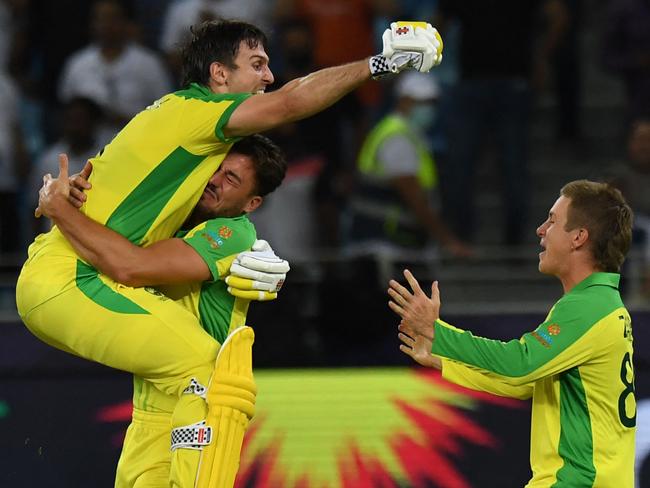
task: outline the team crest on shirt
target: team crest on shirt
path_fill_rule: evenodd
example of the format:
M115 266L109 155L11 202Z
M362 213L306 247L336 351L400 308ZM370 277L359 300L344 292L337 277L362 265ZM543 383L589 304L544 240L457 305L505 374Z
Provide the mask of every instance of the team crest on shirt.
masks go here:
M555 324L552 324L547 327L547 329L549 334L553 336L555 336L559 334L561 330L559 325Z
M205 238L209 243L211 248L216 249L222 246L223 245L223 241L220 237L215 235L211 232L210 231L206 231L201 234L201 236Z
M232 236L233 230L228 227L224 225L220 227L218 232L219 236L223 238L223 239L227 239Z

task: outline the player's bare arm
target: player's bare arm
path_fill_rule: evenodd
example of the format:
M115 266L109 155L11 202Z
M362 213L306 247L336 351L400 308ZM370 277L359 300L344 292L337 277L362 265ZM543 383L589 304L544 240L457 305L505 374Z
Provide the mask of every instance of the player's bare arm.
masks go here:
M174 238L157 242L145 248L135 245L121 235L87 217L69 201L70 187L67 156L59 155L60 174L56 179L46 174L43 187L39 192L39 210L54 222L82 258L101 272L116 281L132 287L200 281L204 281L211 278L211 273L206 263L195 250L181 239Z
M408 69L415 69L425 73L442 61L442 41L436 30L426 22L395 22L383 33L383 53L343 65L323 69L291 81L275 92L269 93L259 93L251 97L235 109L224 129L225 136L243 136L265 131L286 123L306 118L327 108L369 79L381 77ZM274 80L268 66L268 58L262 49L251 50L242 44L237 59L244 69L240 74L217 62L210 66L211 87L216 91L232 91L236 84L245 79L255 79L252 69L259 79L258 92Z
M289 82L275 92L254 95L242 103L233 113L225 127L224 133L229 137L249 135L258 132L263 132L285 123L291 122L308 117L325 109L369 79L371 74L367 58L356 62L330 68L326 68Z

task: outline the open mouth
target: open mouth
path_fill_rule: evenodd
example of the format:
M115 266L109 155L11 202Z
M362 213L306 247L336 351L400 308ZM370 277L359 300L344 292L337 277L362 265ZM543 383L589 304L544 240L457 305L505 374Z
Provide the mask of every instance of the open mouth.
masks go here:
M206 195L214 199L218 198L217 197L217 195L214 189L214 188L209 185L204 189L204 195Z

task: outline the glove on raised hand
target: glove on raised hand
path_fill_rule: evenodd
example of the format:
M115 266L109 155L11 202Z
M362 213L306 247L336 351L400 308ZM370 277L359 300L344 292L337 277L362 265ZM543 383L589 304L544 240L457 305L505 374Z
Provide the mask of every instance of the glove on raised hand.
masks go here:
M398 73L405 69L415 69L421 72L427 72L433 67L439 65L442 59L443 42L437 30L426 22L419 22L402 21L391 23L391 27L385 30L382 37L383 45L382 54L370 57L369 64L373 78L377 79L390 74Z

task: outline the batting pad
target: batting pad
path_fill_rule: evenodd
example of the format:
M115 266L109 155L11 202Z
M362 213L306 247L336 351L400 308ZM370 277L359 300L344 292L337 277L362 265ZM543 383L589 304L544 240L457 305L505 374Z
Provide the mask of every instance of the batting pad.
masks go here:
M254 414L254 406L257 389L253 379L252 364L252 347L254 340L254 333L252 328L244 326L234 330L223 343L217 358L214 372L207 391L208 415L205 423L212 428L212 438L210 444L204 447L201 453L197 479L195 486L199 488L231 488L234 484L235 478L239 467L242 442L250 420Z

